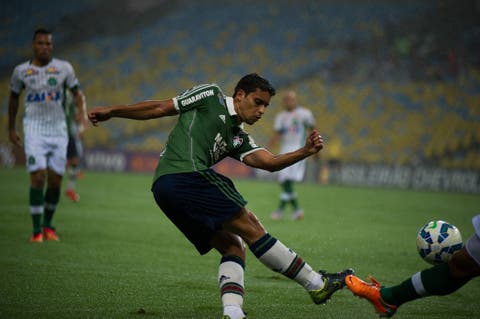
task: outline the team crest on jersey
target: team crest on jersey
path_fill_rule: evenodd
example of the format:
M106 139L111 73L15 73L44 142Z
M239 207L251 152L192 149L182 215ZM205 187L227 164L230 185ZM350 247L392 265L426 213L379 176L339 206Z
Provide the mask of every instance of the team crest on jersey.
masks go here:
M50 77L47 81L47 83L51 86L56 86L57 84L57 79L54 77Z
M236 148L240 147L243 143L243 138L242 138L238 136L234 136L233 139L233 147Z
M38 71L37 70L32 68L27 68L29 69L25 70L25 77L34 76L32 75L37 75L38 73Z
M35 157L31 155L31 156L28 157L28 165L34 165L36 162Z
M54 66L50 66L52 67L48 67L46 71L46 74L58 74L61 72Z

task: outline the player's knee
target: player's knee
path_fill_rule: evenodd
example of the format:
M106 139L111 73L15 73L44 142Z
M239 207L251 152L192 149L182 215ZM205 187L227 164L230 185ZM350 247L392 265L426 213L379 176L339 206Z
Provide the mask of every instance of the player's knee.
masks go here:
M238 256L244 260L246 251L245 246L243 240L239 236L232 233L226 232L219 232L213 238L211 243L214 248L223 256Z
M43 188L44 184L45 186L46 174L44 170L40 170L30 174L30 178L32 187L37 188Z
M60 189L62 182L62 175L59 174L52 170L49 170L48 173L48 188L56 188Z
M465 247L453 255L448 264L451 275L455 278L460 279L470 279L476 277L480 275L480 267L476 261L469 255Z
M250 211L248 211L247 214L253 229L254 229L254 232L259 236L263 236L266 232L265 228L264 227L256 215Z

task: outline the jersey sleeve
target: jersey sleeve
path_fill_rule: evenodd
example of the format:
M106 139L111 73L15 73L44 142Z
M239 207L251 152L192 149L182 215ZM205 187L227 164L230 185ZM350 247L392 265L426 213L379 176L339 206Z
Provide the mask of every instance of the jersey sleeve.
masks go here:
M79 82L77 78L76 77L73 67L69 62L65 62L66 66L67 73L66 80L66 84L69 89L73 89L79 86Z
M218 102L223 104L224 95L220 88L215 84L202 84L194 87L173 98L174 104L178 112L182 113L201 106L206 105L206 100L211 99L215 99L218 101L222 100L222 102Z
M21 77L20 70L18 66L14 69L10 81L10 90L13 92L19 95L24 87L23 79L22 81Z
M279 132L281 133L283 128L282 127L282 118L281 114L283 113L280 113L276 115L274 122L274 130L275 132Z
M315 119L312 112L310 111L311 110L305 109L305 123L308 128L314 128L315 126Z
M235 139L241 143L241 145L229 154L229 156L243 162L244 157L250 154L263 148L258 146L254 140L247 132L243 131L241 131Z

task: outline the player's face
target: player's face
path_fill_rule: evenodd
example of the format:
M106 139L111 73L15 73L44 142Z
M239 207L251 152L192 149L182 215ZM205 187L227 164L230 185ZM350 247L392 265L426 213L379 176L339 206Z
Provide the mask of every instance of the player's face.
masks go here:
M283 99L284 105L286 110L291 111L297 106L296 95L294 92L290 91L285 95Z
M241 121L251 125L253 124L261 118L265 112L266 107L269 105L271 97L269 92L258 90L245 94L245 91L240 90L235 97L238 103L238 106L236 110L239 117L240 117Z
M43 64L47 63L50 61L52 54L53 48L52 35L50 34L37 34L32 44L32 46L34 53L34 58L39 62Z

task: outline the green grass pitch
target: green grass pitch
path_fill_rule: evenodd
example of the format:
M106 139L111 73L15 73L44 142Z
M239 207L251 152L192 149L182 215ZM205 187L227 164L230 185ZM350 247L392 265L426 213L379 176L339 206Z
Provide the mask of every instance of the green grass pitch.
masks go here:
M141 175L87 172L85 178L77 182L82 201L73 204L63 194L54 220L61 242L29 243L31 224L27 202L29 179L23 168L9 169L1 168L0 177L0 318L221 318L221 304L216 280L219 255L213 251L202 258L156 207L149 189L152 176ZM480 196L467 194L327 186L304 184L297 185L299 199L306 213L305 220L295 222L287 219L273 223L268 217L277 204L279 188L276 183L238 180L236 186L249 202L248 207L258 215L269 232L294 250L316 269L336 271L352 266L362 279L371 273L382 283L388 285L396 284L422 269L429 267L416 253L415 240L418 229L429 220L443 219L457 225L465 239L472 235L471 217L480 212ZM377 318L367 301L356 298L346 289L337 293L327 305L315 306L301 287L264 267L249 252L247 257L245 309L250 318ZM426 298L401 306L395 318L479 318L480 280L475 279L450 296Z

